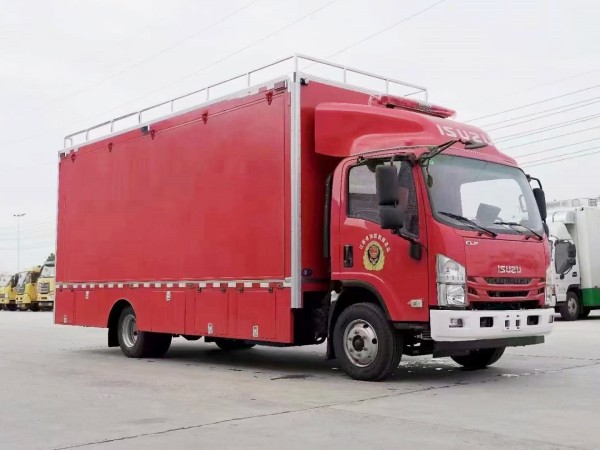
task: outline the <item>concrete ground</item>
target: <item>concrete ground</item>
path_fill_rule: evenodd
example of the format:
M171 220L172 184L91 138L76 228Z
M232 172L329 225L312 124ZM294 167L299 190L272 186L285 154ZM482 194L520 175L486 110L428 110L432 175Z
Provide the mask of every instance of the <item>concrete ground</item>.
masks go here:
M391 379L380 383L357 382L346 377L335 365L323 362L324 346L289 349L261 347L232 354L222 352L214 345L176 339L166 359L138 360L124 358L119 349L107 349L105 330L52 325L52 313L14 312L0 311L0 449L184 449L362 449L511 449L600 448L599 420L600 398L600 313L580 322L557 322L553 334L544 345L509 350L495 366L481 371L462 371L450 359L405 358Z

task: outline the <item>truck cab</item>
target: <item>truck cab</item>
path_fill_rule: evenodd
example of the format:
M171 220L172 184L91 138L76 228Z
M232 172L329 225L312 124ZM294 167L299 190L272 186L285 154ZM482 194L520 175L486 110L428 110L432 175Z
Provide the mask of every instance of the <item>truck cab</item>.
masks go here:
M40 310L45 311L50 311L54 308L55 292L55 260L50 260L45 262L41 270L37 285L37 299Z
M549 211L549 222L551 257L548 276L549 284L548 289L551 296L555 299L556 311L560 313L563 320L577 320L588 316L593 309L600 309L600 276L600 238L597 233L600 226L600 208L593 206L569 207L563 205L569 201L563 201L561 209Z
M35 312L39 310L37 295L37 283L41 270L41 266L34 266L31 270L22 272L19 275L19 279L16 288L16 305L19 310L26 311L30 309Z
M10 311L14 311L17 309L16 300L16 287L18 283L19 277L20 274L17 273L11 277L3 287L0 287L0 304L2 308Z

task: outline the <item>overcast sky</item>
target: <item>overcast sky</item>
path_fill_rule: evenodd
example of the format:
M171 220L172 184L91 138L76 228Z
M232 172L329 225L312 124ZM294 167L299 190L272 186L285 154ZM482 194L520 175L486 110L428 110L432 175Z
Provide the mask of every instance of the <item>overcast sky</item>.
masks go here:
M304 53L428 87L430 101L457 109L457 120L467 121L514 108L518 109L471 122L490 131L498 146L512 156L537 153L517 159L522 163L548 163L564 154L583 155L600 150L600 85L600 27L600 3L593 0L307 0L168 0L0 0L0 221L0 272L14 272L17 265L15 213L26 213L21 222L21 268L41 263L54 248L57 181L57 153L62 147L65 134L184 93L296 52ZM600 196L600 153L526 169L543 180L548 199ZM411 18L430 5L435 6Z

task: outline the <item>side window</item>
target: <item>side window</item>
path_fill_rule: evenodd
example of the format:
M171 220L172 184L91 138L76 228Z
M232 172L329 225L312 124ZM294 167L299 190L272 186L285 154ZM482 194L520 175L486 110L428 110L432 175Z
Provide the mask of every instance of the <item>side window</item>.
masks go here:
M366 165L361 165L350 168L348 183L348 216L366 220L380 224L379 208L377 203L375 174L374 168ZM405 214L405 231L417 237L419 228L418 207L412 167L408 163L402 162L395 162L399 172L398 181L400 202Z
M367 165L359 165L351 168L349 172L348 191L348 216L362 219L374 222L380 224L379 208L377 202L375 178L375 173L371 171Z

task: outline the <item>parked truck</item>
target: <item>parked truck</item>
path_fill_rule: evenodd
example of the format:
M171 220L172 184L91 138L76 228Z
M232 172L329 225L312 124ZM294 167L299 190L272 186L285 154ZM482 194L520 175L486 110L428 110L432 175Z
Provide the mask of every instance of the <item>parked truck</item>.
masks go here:
M41 266L35 266L27 271L21 272L19 275L19 279L16 286L16 304L18 309L22 311L32 310L33 311L38 311L39 309L37 294L37 283L41 270Z
M0 304L4 310L13 311L17 310L16 299L17 293L16 288L19 278L18 272L9 279L7 284L0 288Z
M556 308L564 320L576 320L589 315L592 310L600 308L600 208L593 206L578 206L549 211L549 222L552 262L549 283L550 295L555 296Z
M55 292L55 260L47 260L42 267L37 284L37 299L40 310L45 311L50 311L54 308Z
M154 107L67 136L59 163L56 324L108 327L108 346L119 346L127 357L158 357L166 353L174 336L213 342L224 350L247 349L257 344L292 346L327 343L327 358L335 358L350 377L363 380L382 380L397 367L402 355L448 356L467 368L482 368L499 360L506 347L540 344L553 327L554 310L546 293L546 274L550 259L548 241L544 231L545 203L542 187L531 188L529 179L512 158L499 152L485 131L451 120L454 111L393 93L403 88L424 95L427 91L416 86L307 57L293 57L291 73L253 86L258 70L234 79L246 81L249 87L218 100L209 96L225 86L212 86L193 95L205 96L206 103L177 112L177 99L156 106L174 111L165 117L147 120ZM339 71L341 80L329 80L300 70L307 63ZM381 86L381 92L351 85L349 80L357 75ZM124 120L134 120L134 124L122 130Z

